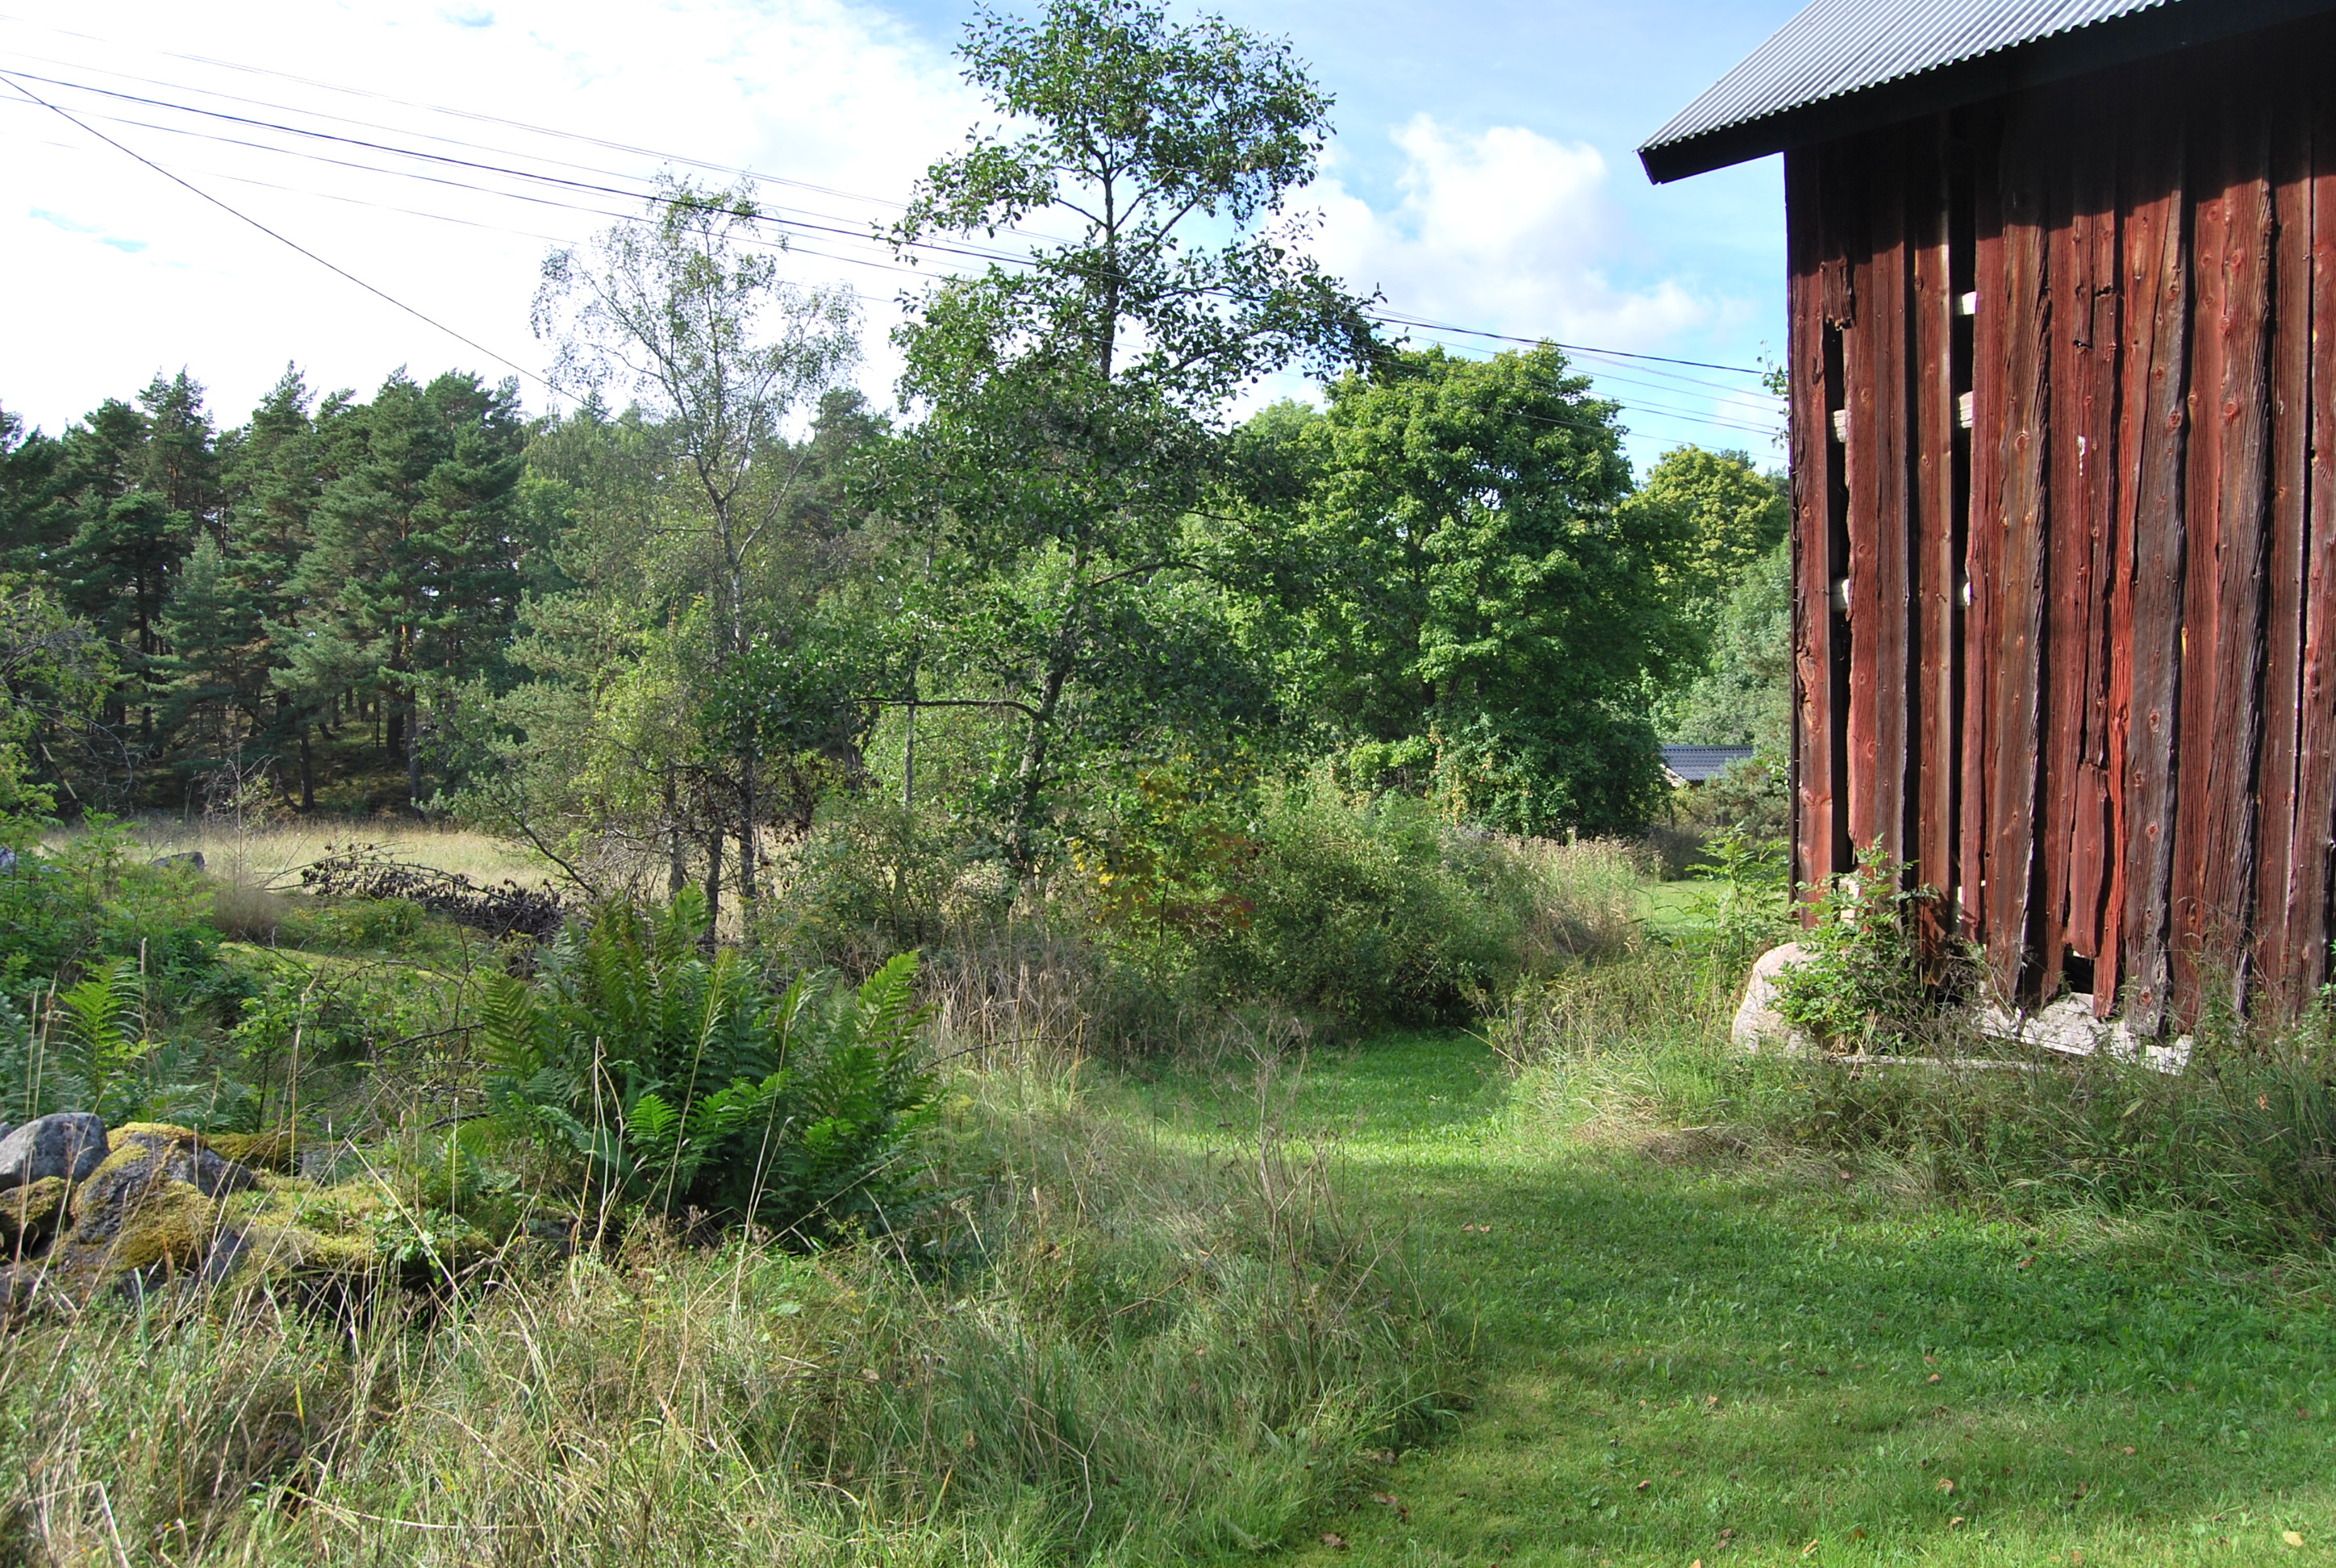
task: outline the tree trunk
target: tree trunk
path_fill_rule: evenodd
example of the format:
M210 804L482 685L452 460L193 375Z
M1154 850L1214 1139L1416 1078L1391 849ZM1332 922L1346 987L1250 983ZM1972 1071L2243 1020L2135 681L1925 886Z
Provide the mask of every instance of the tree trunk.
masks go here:
M1018 877L1027 878L1036 871L1036 858L1030 842L1030 831L1043 782L1052 724L1071 670L1067 635L1059 645L1046 676L1040 702L1031 717L1017 774L1017 794L1007 835L1007 856Z
M757 810L757 780L754 762L751 755L742 759L740 800L738 891L743 913L751 916L757 899L756 877L757 859L756 830Z
M677 899L687 880L686 856L677 799L676 783L674 775L668 769L663 782L664 804L668 841L668 901Z
M903 775L902 803L904 812L912 811L915 774L916 725L918 704L912 670L910 695L907 708Z
M708 833L706 841L707 864L704 886L707 921L704 944L710 952L715 945L720 909L724 835L717 828Z
M405 754L410 805L417 816L423 814L420 788L419 733L420 728L418 705L409 703Z
M304 813L313 811L315 803L313 755L310 726L304 721L299 727L300 807Z

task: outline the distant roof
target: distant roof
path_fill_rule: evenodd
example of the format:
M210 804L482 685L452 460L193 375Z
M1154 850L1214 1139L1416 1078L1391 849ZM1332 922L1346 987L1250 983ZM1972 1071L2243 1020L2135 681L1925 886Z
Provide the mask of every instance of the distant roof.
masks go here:
M1660 183L1801 145L2336 8L2336 0L1816 0L1646 141L1639 151L1649 178Z
M1661 747L1665 768L1684 783L1699 784L1718 776L1734 764L1750 759L1755 754L1755 748L1749 745L1667 745Z

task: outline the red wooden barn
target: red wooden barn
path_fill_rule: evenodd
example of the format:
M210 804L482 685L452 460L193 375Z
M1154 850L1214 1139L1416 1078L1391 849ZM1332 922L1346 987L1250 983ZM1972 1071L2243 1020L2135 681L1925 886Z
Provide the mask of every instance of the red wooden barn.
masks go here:
M2191 1018L2214 989L2234 983L2251 1009L2292 1012L2328 979L2332 840L2336 840L2336 0L1817 0L1640 150L1657 181L1782 151L1787 208L1797 711L1794 769L1796 874L1819 886L1877 842L1943 892L2008 998L2087 991L2146 1033Z

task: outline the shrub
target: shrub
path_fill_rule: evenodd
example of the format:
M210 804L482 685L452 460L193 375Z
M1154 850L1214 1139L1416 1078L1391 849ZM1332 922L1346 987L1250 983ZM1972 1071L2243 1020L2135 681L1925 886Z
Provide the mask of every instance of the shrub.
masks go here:
M687 891L667 911L651 915L623 901L599 908L585 936L555 940L533 980L497 975L482 983L477 1047L487 1065L490 1105L511 1125L581 1165L587 1198L676 1214L694 1209L817 1237L860 1222L884 1228L910 1199L909 1143L930 1102L931 1080L919 1056L926 1012L913 1000L914 955L894 958L854 992L829 974L807 974L780 992L736 950L701 954L706 922L704 901Z
M71 985L84 973L122 958L141 965L154 989L153 1002L164 1008L174 1006L185 990L199 988L215 961L220 936L209 922L209 887L201 872L184 863L143 863L132 861L130 835L109 819L96 818L54 850L37 851L28 844L0 869L0 989L24 1004L35 986Z
M1370 799L1349 796L1317 778L1269 793L1259 818L1260 849L1235 881L1249 911L1203 947L1202 958L1225 992L1328 1014L1353 1023L1465 1021L1520 979L1628 945L1637 927L1637 901L1649 868L1638 849L1610 840L1562 844L1456 827L1419 799L1397 794Z
M1963 966L1942 947L1928 951L1918 924L1921 911L1940 898L1931 886L1907 889L1902 867L1877 845L1860 853L1855 872L1826 890L1817 921L1801 940L1807 959L1778 976L1776 1011L1795 1027L1833 1050L1846 1052L1897 1052L1936 1040L1952 1028L1954 1004L1961 999Z
M1464 1017L1518 967L1522 929L1519 902L1500 856L1480 842L1466 842L1416 798L1393 794L1358 803L1318 782L1269 793L1259 823L1261 848L1235 879L1247 913L1200 944L1222 987L1233 996L1262 998L1358 1022L1454 1020Z
M842 798L831 802L803 841L774 857L776 895L760 901L756 936L762 945L804 964L833 966L854 975L871 971L893 953L959 940L1004 917L1014 900L1015 885L998 860L959 840L938 814L905 809L888 800Z

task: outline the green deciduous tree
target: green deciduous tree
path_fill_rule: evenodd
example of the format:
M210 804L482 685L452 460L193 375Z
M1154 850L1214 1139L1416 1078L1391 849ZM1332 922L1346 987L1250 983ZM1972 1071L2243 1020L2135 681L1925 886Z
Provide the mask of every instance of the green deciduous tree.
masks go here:
M1284 598L1294 617L1294 679L1348 743L1348 764L1362 779L1431 789L1460 817L1520 833L1630 831L1640 824L1661 788L1649 697L1698 650L1667 588L1692 542L1671 511L1626 506L1630 479L1611 404L1598 400L1554 347L1468 362L1436 350L1405 354L1376 373L1334 384L1327 414L1314 419L1278 410L1270 434L1297 455L1278 462L1302 487Z
M1196 568L1189 523L1225 473L1227 407L1261 375L1297 365L1327 374L1377 352L1364 307L1303 253L1305 224L1284 206L1317 172L1329 103L1287 48L1213 18L1182 24L1136 0L1053 0L1031 21L985 10L968 25L959 57L1007 128L973 132L966 151L934 164L893 234L904 255L937 235L992 235L1020 225L1068 238L1036 244L1026 265L1000 265L933 287L900 331L903 405L922 416L898 452L896 508L933 531L950 600L937 618L959 628L958 702L989 704L1012 725L996 804L1007 858L1026 876L1038 869L1047 803L1094 748L1128 741L1108 710L1158 712L1128 700L1127 677L1160 674L1142 650L1171 642L1162 579Z
M546 260L534 313L537 331L558 344L557 375L575 391L634 396L668 449L682 482L661 489L651 524L665 535L656 570L703 604L697 702L721 762L720 783L739 850L737 887L744 901L756 898L759 832L770 810L765 784L774 762L785 774L803 739L758 693L761 676L803 664L795 645L813 636L820 575L782 573L809 542L797 525L817 443L789 442L790 423L819 408L859 357L851 297L842 289L803 288L781 278L751 186L713 191L668 179L660 184L651 224L614 226L588 247L556 250ZM708 840L708 890L719 899L720 833ZM838 720L832 713L812 726L826 733ZM669 769L664 788L672 799L676 781ZM667 628L682 624L675 606Z
M1723 600L1710 638L1708 667L1666 706L1667 733L1679 741L1717 745L1751 745L1769 762L1779 765L1788 758L1792 715L1790 546L1783 541L1739 571Z
M1666 579L1691 621L1708 627L1743 571L1785 539L1789 526L1789 501L1780 475L1761 474L1746 452L1709 451L1689 444L1663 454L1624 505L1631 510L1667 512L1668 525L1682 532L1689 542Z
M0 578L0 848L21 851L36 820L57 811L61 792L70 798L102 783L114 760L111 735L94 720L113 677L108 649L86 624L71 616L48 590L21 579Z

